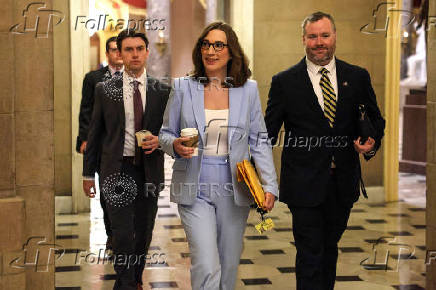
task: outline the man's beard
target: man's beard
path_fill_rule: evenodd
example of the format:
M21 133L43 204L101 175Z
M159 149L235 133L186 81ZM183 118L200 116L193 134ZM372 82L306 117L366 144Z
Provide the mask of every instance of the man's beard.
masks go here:
M322 56L319 56L312 52L312 49L308 48L306 48L306 53L310 60L316 64L322 66L328 64L333 57L335 49L335 46L330 47L330 48L322 46L316 48L323 48L327 49L326 53Z

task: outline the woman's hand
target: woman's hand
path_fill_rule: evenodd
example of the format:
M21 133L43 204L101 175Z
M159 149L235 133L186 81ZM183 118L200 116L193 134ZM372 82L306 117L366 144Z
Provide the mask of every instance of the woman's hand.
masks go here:
M190 137L180 137L176 139L175 139L173 143L173 147L175 152L183 158L191 158L193 153L194 153L194 148L185 146L181 143L190 140Z
M263 209L269 212L270 211L273 209L275 200L275 196L271 193L270 192L266 192L265 195L265 201L263 207Z

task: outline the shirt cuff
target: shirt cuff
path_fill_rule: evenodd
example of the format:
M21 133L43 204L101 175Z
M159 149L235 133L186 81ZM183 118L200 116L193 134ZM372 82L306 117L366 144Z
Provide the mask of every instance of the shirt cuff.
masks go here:
M88 176L84 176L81 178L85 181L94 181L95 179L95 177Z

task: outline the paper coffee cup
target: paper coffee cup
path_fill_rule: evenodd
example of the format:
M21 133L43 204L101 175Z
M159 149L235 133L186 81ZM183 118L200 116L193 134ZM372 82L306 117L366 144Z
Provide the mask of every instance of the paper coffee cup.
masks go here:
M192 147L195 148L194 151L193 156L198 156L198 140L199 142L198 130L195 128L185 128L181 130L181 137L188 137L191 139L182 143L182 144L188 147Z
M150 131L146 130L143 130L136 132L135 135L137 139L138 147L141 147L142 145L142 143L145 138L146 137L152 135L152 133Z

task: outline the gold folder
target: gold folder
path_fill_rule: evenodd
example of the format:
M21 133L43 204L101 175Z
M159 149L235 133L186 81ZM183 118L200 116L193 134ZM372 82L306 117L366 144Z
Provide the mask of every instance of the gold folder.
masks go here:
M264 204L265 200L265 194L262 187L257 174L254 167L251 162L247 160L242 161L237 163L237 176L238 182L245 181L245 182L249 188L251 193L254 198L258 208L262 208Z

